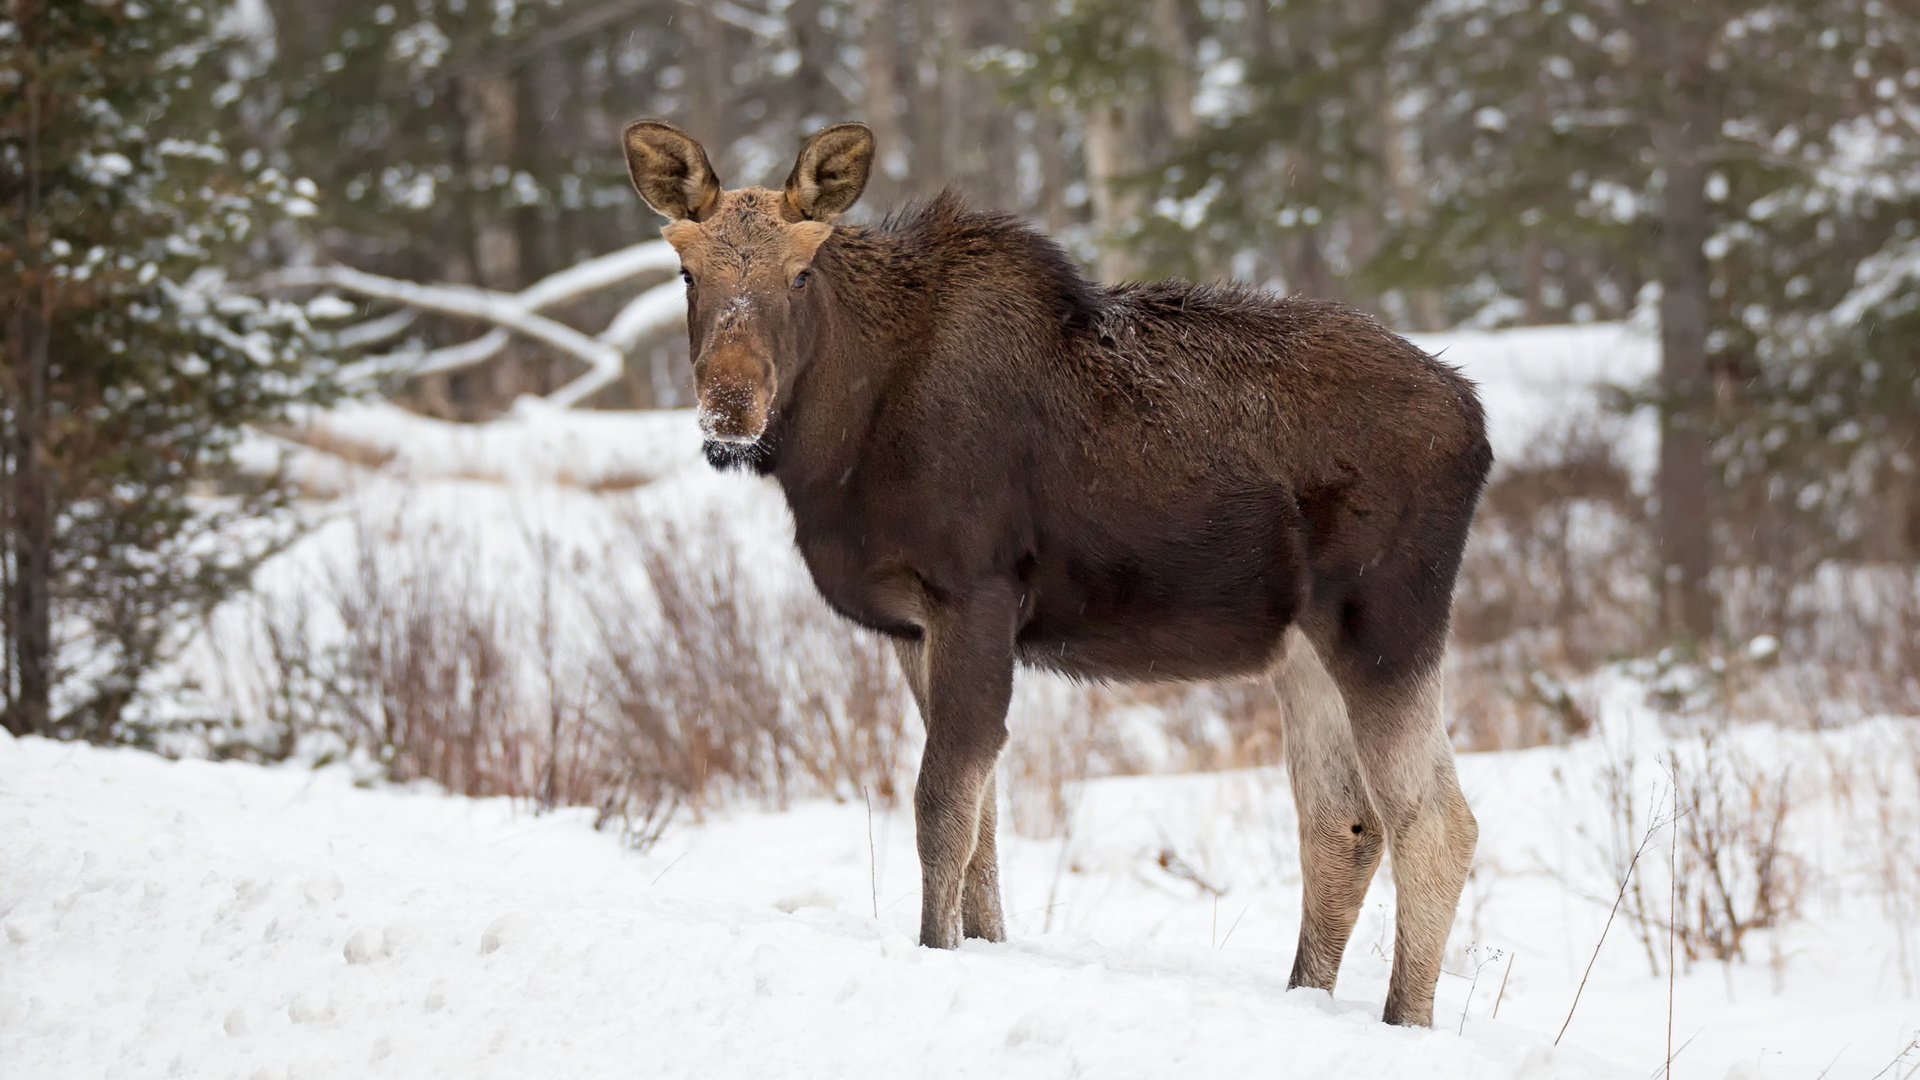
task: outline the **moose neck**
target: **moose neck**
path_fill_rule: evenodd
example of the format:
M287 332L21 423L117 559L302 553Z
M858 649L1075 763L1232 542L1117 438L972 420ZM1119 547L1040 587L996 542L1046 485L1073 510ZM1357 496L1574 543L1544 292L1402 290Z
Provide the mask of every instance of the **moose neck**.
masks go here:
M802 355L791 384L777 407L771 472L792 498L804 490L838 482L858 460L886 389L911 342L931 332L925 316L915 316L916 289L889 282L891 236L865 229L849 228L838 231L815 259L831 293L824 300L818 322L797 343Z
M1080 276L1070 257L1049 239L1007 215L969 212L951 194L945 194L872 227L841 227L821 249L815 261L831 293L810 339L799 342L804 355L786 400L779 406L771 471L792 499L826 484L838 488L859 461L889 390L903 373L932 357L966 357L968 362L993 362L1012 347L1041 347L1048 336L1072 332L1098 316L1100 292ZM1032 325L1010 325L1005 318L989 328L954 312L991 310ZM992 347L964 347L953 338L991 335Z

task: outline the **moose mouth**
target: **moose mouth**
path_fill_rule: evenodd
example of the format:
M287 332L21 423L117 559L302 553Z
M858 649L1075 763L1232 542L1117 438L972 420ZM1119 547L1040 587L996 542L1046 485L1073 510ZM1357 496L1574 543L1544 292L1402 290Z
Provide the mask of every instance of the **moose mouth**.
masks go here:
M708 438L703 443L703 454L712 467L722 472L736 470L765 475L771 472L773 465L773 447L771 438L764 434L756 439L730 439Z

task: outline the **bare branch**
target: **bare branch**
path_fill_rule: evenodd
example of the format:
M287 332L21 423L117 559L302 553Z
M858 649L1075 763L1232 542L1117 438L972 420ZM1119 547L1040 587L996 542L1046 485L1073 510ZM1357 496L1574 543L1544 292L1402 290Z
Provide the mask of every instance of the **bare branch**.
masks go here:
M625 356L617 349L557 321L529 311L519 296L467 286L417 284L343 267L292 270L276 279L276 284L329 286L442 314L478 319L530 337L579 359L593 370L591 375L575 381L553 396L557 404L571 405L619 377Z
M511 341L509 330L536 339L581 359L590 370L549 396L550 402L571 407L619 378L626 353L648 335L672 324L684 311L684 293L676 281L648 289L626 305L601 335L591 338L537 311L647 274L669 272L679 266L678 256L665 241L649 241L600 256L545 277L515 295L465 286L417 284L342 267L296 268L277 275L270 284L281 287L328 286L429 311L492 322L497 328L468 342L424 352L403 350L365 358L342 371L350 381L394 375L420 376L475 366L492 358ZM373 342L400 332L416 313L408 311L349 328L360 342Z

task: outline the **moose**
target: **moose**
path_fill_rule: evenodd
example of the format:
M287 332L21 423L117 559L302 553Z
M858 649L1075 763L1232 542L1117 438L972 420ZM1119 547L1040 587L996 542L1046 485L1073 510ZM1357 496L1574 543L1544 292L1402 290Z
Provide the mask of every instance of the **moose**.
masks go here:
M1472 383L1367 315L1338 304L1231 285L1090 282L1058 244L1008 214L974 211L949 191L870 226L835 223L862 195L876 151L872 131L857 122L830 126L807 140L782 188L723 189L702 146L672 124L642 119L623 132L631 180L682 261L699 429L711 464L772 477L789 502L797 547L822 598L841 615L892 640L927 731L914 802L922 876L921 945L950 950L967 938L1005 940L995 842L995 777L1017 665L1112 682L1270 677L1283 710L1285 758L1298 811L1304 904L1291 985L1333 990L1344 949L1381 856L1390 852L1398 907L1386 1022L1428 1026L1441 959L1478 834L1459 784L1443 719L1441 662L1461 552L1493 457Z

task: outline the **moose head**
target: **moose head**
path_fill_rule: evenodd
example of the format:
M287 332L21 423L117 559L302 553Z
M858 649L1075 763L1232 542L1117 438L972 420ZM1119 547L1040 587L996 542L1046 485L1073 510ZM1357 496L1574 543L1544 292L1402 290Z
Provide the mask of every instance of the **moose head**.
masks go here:
M724 190L700 144L674 125L644 119L630 125L623 136L632 183L646 204L671 221L661 233L679 254L687 288L688 322L700 426L709 443L738 450L758 443L778 405L782 386L791 384L821 318L822 292L832 288L813 271L814 256L833 231L832 222L856 203L867 182L875 144L870 129L859 123L838 124L816 133L802 149L781 192L758 187Z

